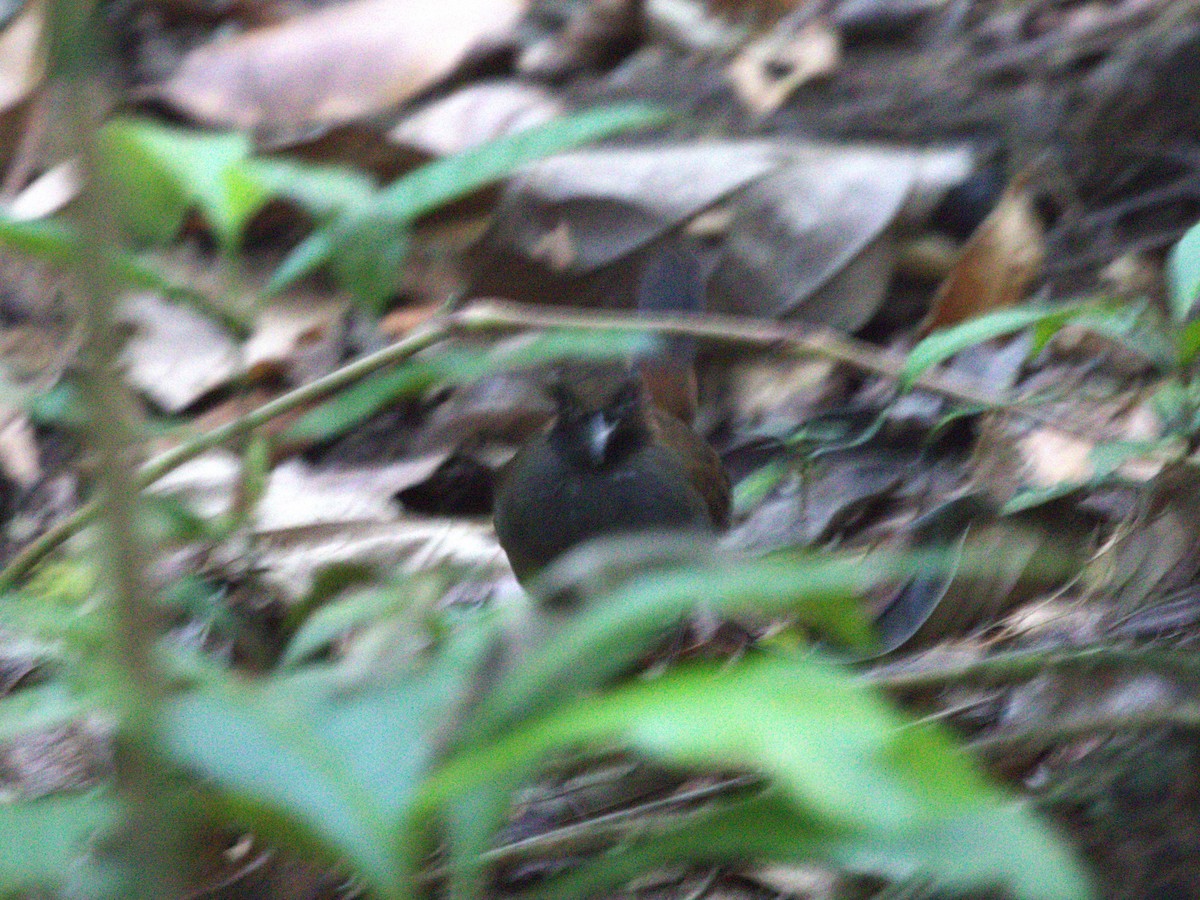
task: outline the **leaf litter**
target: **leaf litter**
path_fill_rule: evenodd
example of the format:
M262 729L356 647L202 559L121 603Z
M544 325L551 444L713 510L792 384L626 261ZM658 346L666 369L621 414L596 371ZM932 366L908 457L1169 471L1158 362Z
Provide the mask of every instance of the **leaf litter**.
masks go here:
M676 108L677 118L635 138L554 157L411 225L421 255L389 298L388 331L317 277L295 296L244 309L226 288L244 277L253 289L321 214L315 205L265 209L248 221L244 271L216 253L212 224L188 216L178 239L223 273L208 309L144 294L125 301L136 331L127 346L127 377L145 399L144 416L165 433L253 389L268 397L311 382L423 326L453 285L478 298L627 311L640 265L667 240L690 240L707 262L707 309L863 338L876 368L717 340L700 343L701 427L730 463L748 499L725 544L747 554L807 548L865 554L891 548L951 553L955 568L895 580L868 597L883 643L861 663L866 678L1020 653L1191 647L1196 634L1195 411L1168 358L1130 331L1081 319L1051 337L977 343L944 367L1001 400L991 409L896 386L905 355L922 336L1028 304L1103 301L1113 261L1134 258L1151 275L1126 283L1152 328L1187 327L1194 297L1173 300L1164 284L1191 271L1165 256L1199 215L1186 139L1195 132L1195 14L1160 2L931 5L847 2L816 18L797 3L763 3L722 16L691 3L587 4L515 27L525 4L479 1L472 16L417 2L410 17L362 0L301 11L285 21L222 35L219 20L124 22L137 72L168 70L133 93L196 126L253 129L267 148L331 154L324 162L398 174L412 165L412 152L441 157L589 104L632 97ZM374 584L388 572L473 571L457 602L509 603L514 589L480 504L461 515L396 499L421 486L437 500L494 467L543 424L545 408L516 374L483 372L463 386L433 376L397 386L348 435L275 448L253 516L234 534L211 536L201 576L211 584L262 581L286 609L301 609L352 569ZM1041 803L1087 851L1104 897L1198 893L1196 806L1194 725L1170 728L1172 710L1196 704L1194 685L1172 670L1138 663L1048 667L1029 678L896 691L917 710L952 723L1010 785ZM37 482L86 465L59 436L70 415L70 402L30 412L36 460L24 426L3 453L17 521L38 521ZM177 470L161 486L206 518L230 513L253 468L244 447ZM4 119L19 115L41 75L28 47L26 14L6 25L0 67L17 73ZM10 335L44 323L13 278L0 309L0 329ZM831 896L826 876L757 868L758 877L797 896ZM948 270L905 268L909 249L935 238L954 251ZM316 141L343 126L381 134L369 167L358 148ZM784 618L750 626L751 639L784 643L806 637ZM13 218L50 215L74 194L59 187L53 202L7 208ZM545 799L520 820L560 825L571 817ZM1 137L5 160L31 151L17 142L32 117ZM47 173L70 161L44 146L33 169ZM100 753L81 776L57 778L56 787L90 784ZM240 334L212 309L244 315ZM44 747L71 746L46 730ZM196 43L173 57L157 47Z

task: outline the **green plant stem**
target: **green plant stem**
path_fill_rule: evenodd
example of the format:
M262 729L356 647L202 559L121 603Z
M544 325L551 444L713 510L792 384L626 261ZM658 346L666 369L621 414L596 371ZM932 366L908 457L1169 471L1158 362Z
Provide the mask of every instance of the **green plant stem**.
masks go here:
M134 483L138 490L145 488L180 466L210 450L244 437L278 417L326 397L379 370L398 363L449 335L449 322L442 318L434 318L402 340L353 362L321 378L269 401L237 419L204 433L150 460L138 471ZM12 559L0 574L0 593L13 588L39 563L54 550L94 521L99 511L96 503L88 503L37 538Z
M170 799L169 780L156 754L158 717L167 686L153 654L160 634L157 606L147 576L150 554L140 535L135 467L143 437L137 424L136 407L122 376L119 360L123 337L114 314L119 285L107 260L117 234L95 164L95 135L110 104L102 62L107 49L102 21L93 2L58 0L47 11L47 42L52 88L62 97L61 135L81 158L87 181L72 209L81 238L70 268L82 328L80 389L87 417L85 437L96 462L94 510L100 526L96 547L104 601L100 614L110 636L99 649L100 662L112 680L111 701L118 723L114 759L118 795L124 807L124 818L111 842L119 892L126 897L176 897L185 885L183 835L177 807Z

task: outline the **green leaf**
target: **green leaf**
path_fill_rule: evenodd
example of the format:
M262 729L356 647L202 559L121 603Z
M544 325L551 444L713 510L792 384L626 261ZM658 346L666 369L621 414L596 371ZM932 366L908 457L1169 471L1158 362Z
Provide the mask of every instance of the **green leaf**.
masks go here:
M591 109L534 127L426 165L381 191L373 204L381 215L395 220L408 222L504 177L524 165L571 148L626 131L662 123L670 117L666 110L640 103L633 103Z
M478 740L503 732L504 728L559 699L599 686L627 668L648 651L689 613L703 608L724 616L752 615L771 616L789 614L846 644L861 645L870 640L870 630L857 601L863 590L883 575L858 560L799 556L736 561L721 557L689 566L637 576L606 595L590 602L501 680L477 710L469 737ZM605 555L605 542L581 548L562 560L559 568L569 568L583 554Z
M1197 355L1200 351L1200 318L1183 326L1176 335L1177 354L1180 366L1189 367L1195 362Z
M249 137L237 133L203 134L136 119L118 119L107 123L97 136L99 182L134 240L161 244L176 236L186 214L193 206L199 208L227 254L236 250L247 223L269 198L270 187L256 177L248 164L253 149Z
M260 184L267 186L272 196L287 197L320 222L369 200L377 190L375 180L353 169L336 166L321 166L297 163L291 160L257 157L248 161L245 167Z
M194 199L161 157L161 153L152 140L153 127L129 120L114 120L96 134L96 172L97 188L105 198L106 204L120 224L126 237L140 244L163 244L176 236Z
M674 836L636 848L618 847L601 866L614 863L622 879L664 862L715 862L749 858L785 862L831 861L847 867L897 876L921 872L949 887L1013 885L1021 897L1061 900L1089 897L1085 877L1065 846L1031 814L991 784L936 724L906 722L870 686L814 656L763 656L731 664L682 666L653 681L634 684L560 709L450 758L429 781L415 809L417 827L466 792L536 766L538 761L572 748L628 746L668 765L711 771L754 771L769 777L773 794L690 824ZM586 896L597 885L576 880L547 896Z
M376 413L405 398L418 396L445 380L446 366L436 358L409 360L395 371L369 376L300 418L286 433L289 440L312 441L329 440L349 430Z
M52 796L28 801L0 803L0 845L6 848L0 855L0 896L6 897L37 888L65 890L74 886L86 876L80 864L89 843L96 834L115 825L118 820L118 810L112 797L100 790L84 794Z
M410 227L408 222L391 220L369 206L341 216L331 227L334 249L330 265L339 284L348 290L372 313L380 314L398 291L404 276L404 267L410 244Z
M900 382L905 389L911 389L921 374L959 352L998 337L1016 333L1035 326L1039 327L1041 344L1072 319L1096 307L1077 305L1065 307L1044 307L1036 306L1005 309L979 317L931 334L918 343L909 353L900 377Z
M290 254L268 284L267 292L278 292L319 267L345 253L351 260L343 265L346 273L360 278L366 292L362 299L375 304L390 281L394 283L396 275L383 269L402 260L406 231L417 218L505 177L523 165L613 134L665 121L665 111L641 104L629 104L590 110L547 123L428 164L388 186L371 199L346 210L330 227L315 232ZM364 272L363 255L368 247L384 259L375 272Z
M1183 322L1187 320L1200 296L1200 222L1190 228L1168 254L1166 263L1167 293L1172 318L1177 322Z
M403 816L432 759L437 742L444 737L454 705L467 690L493 637L485 628L462 634L426 667L416 667L364 683L360 676L325 667L273 678L262 684L244 684L225 677L172 700L164 712L164 750L174 762L201 775L212 786L232 817L291 842L315 843L329 853L345 857L383 898L403 897L401 859L391 842L393 823Z
M756 860L799 865L819 864L900 880L922 875L939 889L956 893L974 888L1006 885L1022 900L1085 900L1093 895L1087 875L1061 839L1023 805L1000 801L960 815L936 819L896 833L836 831L792 808L777 792L744 801L734 802L662 834L652 834L604 856L572 873L524 896L528 900L590 896L613 889L645 871L685 863Z
M311 660L330 649L333 643L348 632L406 612L412 607L409 599L400 591L393 589L376 589L362 591L319 608L309 616L288 644L280 663L283 668L290 668Z
M0 215L0 245L61 267L73 266L81 249L81 237L65 223L55 220L16 221ZM121 251L109 251L107 258L110 274L130 286L161 292L169 296L185 298L203 297L189 286L172 282L154 266L146 263L133 254Z

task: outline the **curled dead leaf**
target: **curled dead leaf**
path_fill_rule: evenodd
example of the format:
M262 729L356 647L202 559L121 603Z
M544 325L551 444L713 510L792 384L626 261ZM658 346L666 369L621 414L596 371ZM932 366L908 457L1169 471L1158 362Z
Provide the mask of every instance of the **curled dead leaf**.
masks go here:
M1011 184L962 250L958 260L935 296L929 313L920 326L920 334L947 327L991 311L1014 305L1024 298L1042 268L1045 256L1045 230L1023 178L1018 178Z
M644 0L593 0L577 5L568 18L564 28L557 34L535 43L524 51L518 61L519 72L536 77L560 79L574 72L607 68L636 48L644 33Z
M243 349L245 370L255 381L283 375L294 383L303 383L327 372L334 367L344 351L343 343L345 320L350 301L344 297L318 297L296 294L276 299L262 310L257 319L254 330Z

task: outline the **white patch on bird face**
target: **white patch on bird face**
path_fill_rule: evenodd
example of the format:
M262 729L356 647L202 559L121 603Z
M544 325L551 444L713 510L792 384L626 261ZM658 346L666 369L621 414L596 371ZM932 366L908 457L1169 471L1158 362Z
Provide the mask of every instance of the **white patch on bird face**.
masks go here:
M615 419L611 420L602 412L597 412L589 419L586 434L586 440L589 456L595 465L599 465L604 461L610 441L620 422Z

